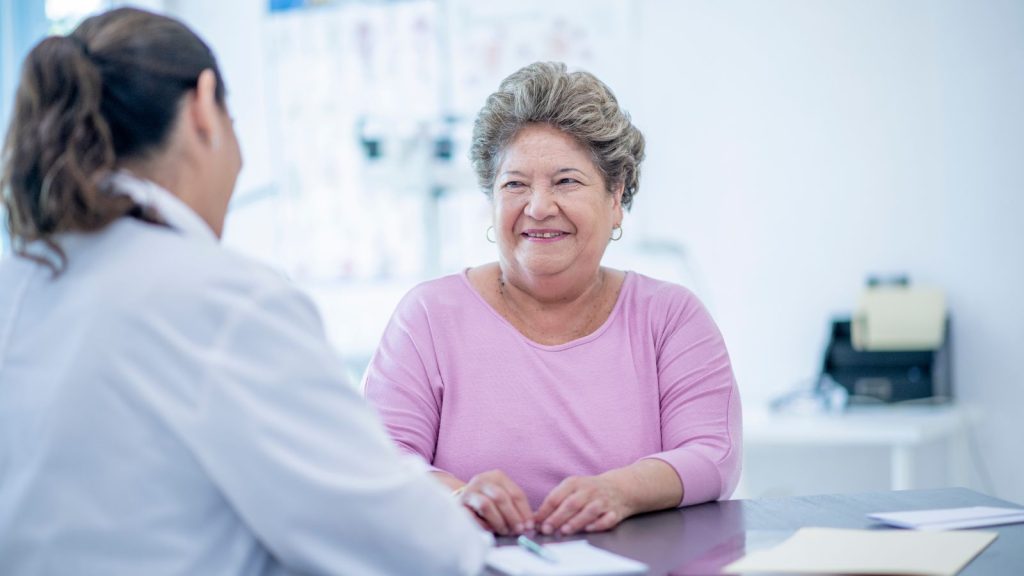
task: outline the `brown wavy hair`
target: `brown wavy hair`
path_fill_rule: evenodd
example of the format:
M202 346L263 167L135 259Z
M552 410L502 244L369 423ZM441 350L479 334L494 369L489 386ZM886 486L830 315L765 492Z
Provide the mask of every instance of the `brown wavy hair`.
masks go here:
M123 161L143 160L162 150L174 123L183 95L195 88L201 71L209 68L216 74L216 102L224 106L224 85L212 51L193 31L175 19L134 8L119 8L86 19L68 36L51 36L38 43L24 60L11 121L4 143L0 181L13 252L46 265L58 276L68 261L56 238L61 233L98 231L125 215L159 224L159 215L135 204L131 198L105 189L109 174ZM34 242L41 242L51 253L26 250Z
M643 135L631 122L630 117L620 106L612 91L594 75L584 71L568 72L566 64L558 62L537 62L520 69L503 80L498 90L488 97L474 124L470 158L480 186L486 194L491 195L498 163L505 148L522 128L529 124L546 124L572 136L589 150L595 163L602 172L609 192L618 184L623 184L622 204L628 211L639 188L640 165L644 158L645 142Z

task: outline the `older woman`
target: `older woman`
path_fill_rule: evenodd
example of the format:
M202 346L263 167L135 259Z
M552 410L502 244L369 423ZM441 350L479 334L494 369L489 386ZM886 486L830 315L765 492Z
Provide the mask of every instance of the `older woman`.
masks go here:
M399 447L430 462L434 472L488 528L502 535L536 529L545 534L607 530L633 514L729 497L739 477L741 432L739 396L722 336L700 301L685 288L640 275L600 266L607 244L622 235L623 208L629 209L637 191L645 140L605 85L587 72L568 72L563 64L535 63L509 76L488 99L476 120L471 156L480 184L491 200L498 261L417 286L399 304L366 375L365 390Z

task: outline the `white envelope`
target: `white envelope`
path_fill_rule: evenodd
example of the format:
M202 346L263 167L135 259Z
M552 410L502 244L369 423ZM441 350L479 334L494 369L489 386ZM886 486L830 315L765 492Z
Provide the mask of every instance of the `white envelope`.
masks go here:
M936 531L983 527L1024 522L1024 509L1018 508L1006 508L977 506L960 508L891 512L868 514L868 518L893 526L928 531Z

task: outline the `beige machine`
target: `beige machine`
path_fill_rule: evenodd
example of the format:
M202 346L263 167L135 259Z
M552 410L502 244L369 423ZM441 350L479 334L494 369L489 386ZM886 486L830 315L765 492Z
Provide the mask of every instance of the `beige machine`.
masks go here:
M852 323L852 339L854 348L859 351L897 351L934 350L941 347L945 337L946 305L944 294L938 289L926 287L914 287L907 285L878 285L867 287L861 295Z
M822 370L822 383L830 379L847 390L851 403L868 403L914 401L944 402L952 398L950 362L950 323L944 294L936 288L912 286L904 277L893 281L883 282L869 280L852 318L834 320Z

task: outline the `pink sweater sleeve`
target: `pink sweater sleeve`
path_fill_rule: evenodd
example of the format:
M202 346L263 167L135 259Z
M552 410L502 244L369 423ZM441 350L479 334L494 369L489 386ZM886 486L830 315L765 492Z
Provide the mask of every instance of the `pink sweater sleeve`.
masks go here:
M428 464L432 464L437 441L443 391L434 350L421 348L432 346L427 315L418 299L411 292L400 303L383 334L381 342L368 367L364 383L364 395L379 413L389 434L403 452L420 456Z
M738 483L741 465L742 424L739 394L723 338L710 315L697 298L684 291L684 297L679 297L680 287L672 287L658 296L673 295L665 301L664 322L657 337L659 390L661 402L662 439L664 451L649 457L659 459L674 467L683 484L684 494L680 506L728 498Z

